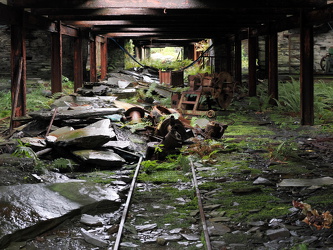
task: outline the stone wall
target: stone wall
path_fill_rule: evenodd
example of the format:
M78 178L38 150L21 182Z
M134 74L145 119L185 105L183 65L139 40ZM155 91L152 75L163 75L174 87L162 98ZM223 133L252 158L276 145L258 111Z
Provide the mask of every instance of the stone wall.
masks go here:
M47 80L51 79L51 36L50 32L39 30L28 30L26 33L26 44L27 74L27 78L39 78ZM0 77L10 78L11 67L10 56L11 47L10 30L8 26L4 25L0 25ZM63 75L67 77L72 80L73 78L73 45L74 39L70 37L63 36Z
M300 70L300 34L298 29L295 29L278 33L278 72L284 74L299 74ZM324 56L328 53L328 49L333 46L333 31L328 24L324 24L321 26L315 27L314 32L314 73L324 73L320 65L320 62L323 56ZM265 40L262 36L259 40L259 45L258 56L259 60L260 68L265 69Z

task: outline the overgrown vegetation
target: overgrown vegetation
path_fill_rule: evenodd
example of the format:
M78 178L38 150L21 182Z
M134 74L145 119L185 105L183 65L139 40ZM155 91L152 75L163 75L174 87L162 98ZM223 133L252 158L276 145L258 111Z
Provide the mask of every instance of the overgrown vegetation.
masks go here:
M248 108L260 112L276 112L282 114L286 117L300 117L300 82L292 78L291 81L279 83L279 99L275 100L278 106L273 106L268 103L270 99L267 92L267 83L261 83L257 85L257 93L258 93L256 97L248 97ZM315 119L317 122L324 123L333 122L333 82L329 83L321 81L319 81L314 84L314 107Z
M189 163L188 159L184 156L180 154L181 155L169 155L166 161L160 162L156 160L150 161L152 160L142 161L142 172L138 179L143 182L162 183L176 183L180 180L185 182L190 180L188 176L184 175L184 171L185 173L189 172Z

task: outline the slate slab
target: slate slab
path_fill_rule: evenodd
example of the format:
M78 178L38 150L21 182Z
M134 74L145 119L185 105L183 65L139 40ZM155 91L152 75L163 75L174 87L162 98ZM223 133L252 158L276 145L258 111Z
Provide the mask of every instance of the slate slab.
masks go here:
M65 183L45 184L30 184L11 186L0 186L0 249L2 249L12 241L21 241L30 239L54 227L69 218L93 210L95 211L102 210L114 211L120 208L120 202L118 192L112 187L106 187L88 182L69 182Z
M93 109L81 110L59 110L56 115L55 120L75 119L82 118L100 117L108 115L117 114L124 112L124 110L119 108L91 108ZM49 120L52 118L54 111L38 111L34 112L30 112L29 114L32 118L44 120L43 119Z
M53 142L56 146L60 146L65 147L70 146L74 146L82 148L94 148L99 147L103 145L116 137L116 135L113 130L110 126L110 119L104 119L83 128L74 130L68 129L68 127L61 128L51 133L47 138L48 142ZM59 132L59 130L64 130L64 133Z
M126 162L122 157L112 151L108 150L107 151L95 150L91 150L87 149L85 150L79 150L73 151L73 154L79 158L80 159L84 161L88 164L99 165L99 166L110 167L120 166Z
M281 181L278 185L279 186L291 187L292 186L299 186L303 187L308 186L318 186L329 185L333 185L333 178L331 177L321 177L323 178L307 179L285 179Z

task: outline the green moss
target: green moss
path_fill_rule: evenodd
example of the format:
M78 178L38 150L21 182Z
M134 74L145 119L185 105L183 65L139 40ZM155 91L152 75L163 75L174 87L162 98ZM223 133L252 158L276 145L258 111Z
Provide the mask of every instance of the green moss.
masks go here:
M283 204L278 203L279 200L280 199L272 195L274 189L266 187L258 191L241 195L232 193L232 190L237 189L243 189L258 188L258 186L253 186L251 182L245 181L238 181L240 182L220 183L218 185L221 191L216 193L211 197L212 199L216 198L215 203L222 205L220 209L226 212L226 216L237 222L241 221L262 220L269 219L275 217L281 216L287 214L290 206ZM199 187L204 189L204 186ZM205 185L210 185L206 183ZM215 188L218 186L216 184Z
M292 174L296 176L303 175L304 175L311 172L311 170L308 170L305 165L301 165L297 162L294 163L290 162L287 164L273 165L268 168L272 170L276 173L281 174Z
M313 209L317 209L320 207L327 207L329 204L329 207L332 207L333 201L333 197L330 191L328 193L326 189L326 193L318 194L315 195L310 197L303 202L310 204ZM329 187L330 189L332 188L330 187ZM324 211L323 211L321 212L326 212Z
M165 171L161 171L155 172L151 174L144 173L139 175L138 179L139 181L146 182L151 182L156 184L161 183L177 183L179 180L183 182L186 182L190 180L189 177L185 176L184 175L182 172L178 171L170 170L172 171L169 170Z

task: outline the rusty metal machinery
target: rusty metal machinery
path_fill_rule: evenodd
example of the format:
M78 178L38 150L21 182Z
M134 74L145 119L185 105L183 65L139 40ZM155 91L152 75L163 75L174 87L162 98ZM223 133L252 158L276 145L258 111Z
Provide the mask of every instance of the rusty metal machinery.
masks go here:
M333 47L330 47L327 54L323 57L322 58L320 62L320 65L323 71L327 74L332 74L333 72Z
M226 110L230 104L232 100L235 89L235 82L233 82L232 76L227 72L221 72L210 75L206 73L207 74L202 74L192 75L188 76L190 90L182 92L182 94L173 98L177 98L177 108L184 114L201 115L205 115L209 117L213 117L216 115L214 110L211 109L211 100L215 100L222 110ZM207 102L208 106L208 110L200 110L200 103L203 98L204 97Z

